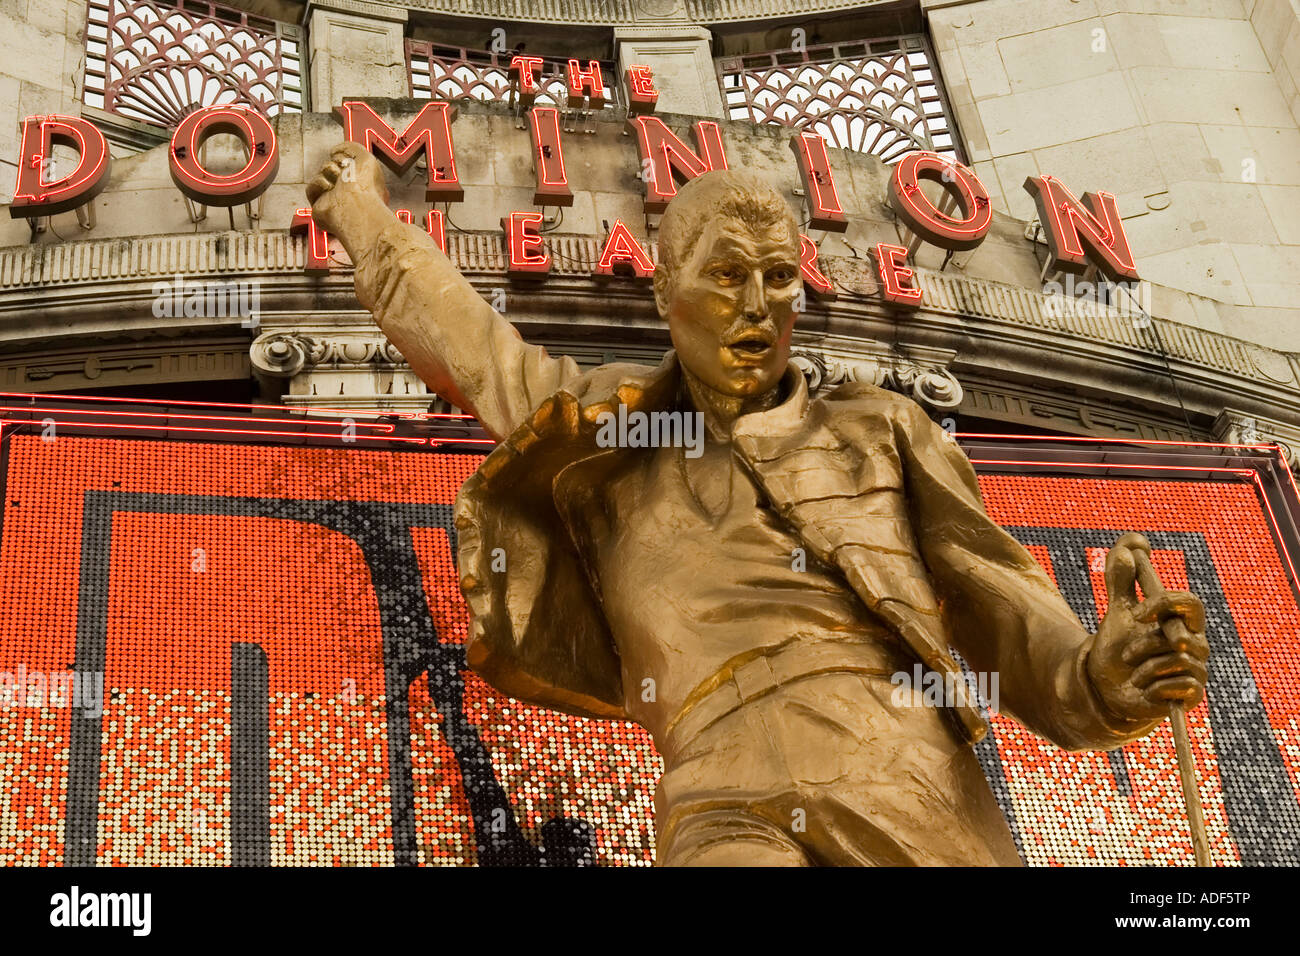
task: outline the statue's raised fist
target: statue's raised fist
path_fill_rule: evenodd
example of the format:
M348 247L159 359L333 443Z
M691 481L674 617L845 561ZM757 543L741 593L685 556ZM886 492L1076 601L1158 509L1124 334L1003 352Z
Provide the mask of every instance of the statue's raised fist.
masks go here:
M328 232L337 235L348 247L350 234L355 232L359 222L372 219L377 209L386 209L389 198L382 168L374 156L360 144L344 141L333 148L329 160L306 186L307 199L311 204L315 221Z

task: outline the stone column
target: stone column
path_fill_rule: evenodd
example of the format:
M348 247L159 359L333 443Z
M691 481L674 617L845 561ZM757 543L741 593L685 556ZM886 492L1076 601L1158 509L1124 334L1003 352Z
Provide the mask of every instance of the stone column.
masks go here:
M614 31L620 82L627 67L636 63L652 67L659 95L657 113L677 113L721 119L726 116L712 57L709 31L701 27L674 23L666 24L640 23L636 26L616 27Z
M308 25L308 47L311 111L328 113L346 97L374 97L407 98L410 94L404 47L403 26L409 15L405 8L360 0L310 0L306 18Z
M1256 0L1253 6L1247 4L1250 19L1285 100L1294 118L1300 125L1300 5L1290 0Z

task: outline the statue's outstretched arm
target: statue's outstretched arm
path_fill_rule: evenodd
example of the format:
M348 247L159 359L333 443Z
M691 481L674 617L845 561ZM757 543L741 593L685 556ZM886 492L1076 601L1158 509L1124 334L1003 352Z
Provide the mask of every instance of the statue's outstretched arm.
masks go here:
M542 401L580 372L572 358L553 359L542 347L525 344L514 327L486 303L423 230L397 220L388 208L382 167L364 147L349 141L333 148L330 160L306 189L316 223L339 238L354 263L357 298L430 389L476 417L491 436L503 439Z
M914 405L898 421L897 440L907 476L911 510L919 548L936 587L954 645L975 671L999 673L1000 708L1040 735L1068 750L1111 749L1147 735L1161 720L1160 712L1119 715L1106 705L1088 671L1088 656L1095 643L1035 558L985 513L973 467L961 449Z

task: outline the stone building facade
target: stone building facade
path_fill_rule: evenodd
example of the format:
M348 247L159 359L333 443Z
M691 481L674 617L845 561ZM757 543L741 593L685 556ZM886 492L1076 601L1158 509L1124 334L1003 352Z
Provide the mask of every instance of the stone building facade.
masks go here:
M620 220L653 251L658 217L643 210L645 183L619 80L629 65L650 65L660 94L656 114L682 137L699 118L719 122L729 164L766 170L806 221L809 207L789 140L805 126L824 135L848 227L843 233L807 229L837 297L810 304L796 331L796 355L816 387L861 378L909 393L961 431L1059 434L1136 440L1256 440L1300 446L1300 13L1300 0L917 0L852 4L829 0L260 0L5 0L0 6L6 56L0 62L0 194L13 198L24 116L55 114L85 117L105 132L114 158L110 184L88 207L43 218L0 220L0 386L4 391L285 403L308 408L425 409L435 402L355 301L346 255L336 246L328 274L307 273L308 237L290 231L305 186L343 134L331 112L345 100L362 99L399 130L432 98L457 105L452 131L463 202L426 203L420 167L389 179L394 210L443 211L448 255L526 337L589 366L610 360L653 362L669 342L645 284L592 275L610 224ZM912 260L925 298L910 310L885 302L869 250L907 238L886 200L891 164L913 150L933 150L973 167L992 195L994 226L979 248L950 255L923 242ZM1115 193L1142 280L1139 306L1060 296L1025 177L1052 174L1073 190ZM260 199L231 209L199 206L179 192L169 173L169 132L194 108L223 103L251 105L272 118L279 152L279 173ZM564 208L535 204L534 148L526 116L510 89L507 62L520 51L543 58L541 102L561 107L563 149L574 202ZM501 217L536 208L554 265L545 282L508 280ZM554 86L568 57L601 62L611 100L601 108L567 108ZM255 297L255 310L159 308L170 282L234 286ZM233 137L213 137L205 151L209 169L239 168L245 160Z

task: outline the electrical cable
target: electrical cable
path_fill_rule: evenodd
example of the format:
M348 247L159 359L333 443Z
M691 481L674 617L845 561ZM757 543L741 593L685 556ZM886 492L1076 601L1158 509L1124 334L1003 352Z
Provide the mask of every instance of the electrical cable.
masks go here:
M1146 325L1150 328L1154 338L1183 417L1188 431L1189 438L1196 439L1197 433L1193 427L1176 377L1173 371L1169 356L1155 320L1133 296L1126 286L1116 284L1116 287L1123 288L1130 301L1139 310ZM1106 287L1111 287L1109 282Z

